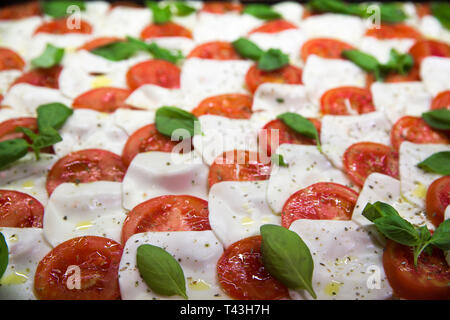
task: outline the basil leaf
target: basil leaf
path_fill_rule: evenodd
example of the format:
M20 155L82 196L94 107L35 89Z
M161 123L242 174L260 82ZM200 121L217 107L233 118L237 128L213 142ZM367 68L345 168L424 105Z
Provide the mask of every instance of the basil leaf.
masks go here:
M43 53L38 57L32 60L31 62L34 67L41 68L49 68L59 64L61 61L64 55L64 49L56 47L51 44L47 44L47 45Z
M255 61L259 60L264 53L264 51L256 45L256 44L249 40L242 37L232 42L232 45L239 55L245 58L248 58Z
M289 165L284 161L284 157L280 154L273 154L271 157L271 162L281 167L288 167Z
M74 5L79 7L81 11L85 11L86 10L86 6L85 1L77 1L57 0L54 0L50 1L41 1L40 4L42 10L45 14L50 16L54 18L60 18L68 16L71 13L67 12L67 11L70 6Z
M195 12L197 10L183 2L179 1L176 2L172 3L172 11L176 16L180 16L182 17L187 16Z
M127 36L127 43L133 47L137 50L148 51L148 48L149 44L148 44L144 41L137 38L131 37L132 36Z
M262 4L250 4L244 7L243 13L251 15L263 20L269 20L278 19L282 18L282 15L273 9L270 5Z
M341 13L342 14L352 15L363 16L364 12L364 8L357 4L349 4L342 1L334 0L311 0L308 4L314 11L323 12Z
M0 280L7 268L9 259L8 256L8 247L4 236L0 231Z
M281 114L276 117L281 120L289 127L293 130L311 139L315 139L319 150L321 150L320 141L317 129L312 122L300 115L292 112L289 112Z
M289 56L283 53L281 50L277 49L270 49L263 53L258 62L258 68L265 71L272 71L277 70L281 68L289 63Z
M48 147L53 145L57 143L58 142L62 141L62 137L59 135L58 131L53 128L49 127L46 127L39 130L39 133L36 138L33 142L32 147L35 148L40 149Z
M158 24L162 24L166 23L170 21L172 17L172 13L170 7L171 6L168 6L160 7L157 2L153 1L146 1L146 5L152 10L153 19L153 23Z
M131 43L128 41L120 41L112 43L91 50L91 53L112 61L119 61L127 59L133 56L138 50L142 50L141 46L140 46L135 43Z
M378 230L388 238L401 244L414 247L420 243L419 234L412 224L402 218L398 215L389 215L391 216L386 216L376 219L374 222Z
M380 12L380 20L383 22L392 23L396 23L405 21L407 19L407 15L405 13L402 9L401 6L395 3L381 3L383 4L379 4Z
M450 219L446 219L448 220L443 221L436 229L434 232L430 242L432 244L443 250L450 250Z
M184 57L181 51L179 50L172 51L158 46L156 43L152 43L148 45L148 51L152 54L154 58L168 61L174 64L178 63L180 60L184 59Z
M21 132L23 133L31 139L32 141L36 139L38 135L39 134L34 133L31 129L24 127L18 127L14 130L17 132Z
M156 111L155 118L155 122L157 130L162 134L171 137L175 130L179 129L183 129L187 131L192 138L195 133L195 122L198 121L198 118L192 114L176 107L170 106L163 106Z
M450 111L445 108L441 109L438 109L427 112L422 114L422 117L425 122L431 127L440 130L450 130Z
M363 210L362 215L372 222L379 218L387 216L399 216L397 211L393 207L388 204L381 202L378 201L373 204L369 203L368 202Z
M59 103L49 103L51 104L40 105L37 109L37 121L39 130L39 134L43 130L48 127L58 130L62 127L68 118L73 114L73 110L69 108L63 104Z
M421 243L425 243L431 239L431 234L427 226L425 225L426 226L422 226L417 229L419 237Z
M262 238L261 250L263 263L268 272L287 287L293 289L305 289L315 300L317 297L312 286L312 278L314 267L314 263L309 248L297 234L283 227L276 225L267 224L260 227L260 231Z
M370 72L375 72L379 67L379 63L377 59L371 55L365 53L355 49L350 49L352 50L344 50L342 53L343 56L357 65L364 70Z
M431 11L433 16L440 22L442 26L448 30L450 30L450 4L442 2L436 2L431 4Z
M186 293L186 284L183 270L175 258L163 249L159 247L147 244L139 246L137 250L137 266L140 273L145 282L155 293L167 296L179 295L188 300Z
M443 175L450 175L450 151L445 151L441 152L435 153L423 161L416 165L423 170L428 172L435 173Z
M29 145L26 140L22 139L13 139L0 142L0 169L7 165L21 158L27 154Z
M395 49L391 49L390 53L390 57L389 61L385 64L380 64L380 67L382 71L386 74L390 72L395 72L401 74L405 74L413 67L414 63L413 57L409 54L402 54L398 53Z

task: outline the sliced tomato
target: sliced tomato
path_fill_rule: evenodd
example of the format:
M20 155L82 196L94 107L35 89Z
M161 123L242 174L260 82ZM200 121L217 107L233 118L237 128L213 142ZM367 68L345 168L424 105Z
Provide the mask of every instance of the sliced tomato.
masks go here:
M431 15L431 9L429 4L425 3L417 3L413 4L415 5L416 12L419 18L421 18L427 15Z
M121 7L138 8L142 8L143 6L135 2L129 1L114 1L111 5L110 10L117 7Z
M238 60L242 58L235 50L232 44L228 42L222 41L214 41L212 42L208 42L200 45L194 48L189 54L187 58L198 58L202 59L223 60Z
M440 93L432 100L431 109L432 110L441 109L445 108L448 110L450 110L450 90L448 90Z
M40 4L37 0L32 2L9 5L5 7L0 9L0 20L13 20L27 18L35 16L41 16L41 9Z
M18 70L23 70L23 69L25 65L25 61L18 54L11 50L7 48L0 47L0 71L17 69Z
M43 300L120 300L120 291L118 279L118 271L123 249L120 244L110 239L93 236L85 236L71 239L62 243L50 251L40 262L36 270L34 281L34 291L38 299ZM80 289L74 287L72 290L68 284L71 284L76 274L75 268L79 268L80 282Z
M146 27L141 33L141 38L146 39L161 37L183 37L192 39L192 32L186 28L182 26L172 22L168 22L163 24L152 24Z
M407 141L412 142L417 144L438 143L445 144L450 142L447 136L442 132L435 130L429 126L422 118L410 116L404 116L397 121L392 128L391 133L391 143L395 150L399 150L400 146L403 141Z
M128 239L133 235L137 233L147 232L174 231L198 231L211 230L209 219L208 202L202 199L196 197L184 195L168 195L154 198L146 201L138 205L129 212L124 222L122 230L122 243L125 244Z
M131 91L126 89L107 87L103 87L101 88L93 89L78 96L73 102L72 107L75 109L91 109L100 112L111 113L115 111L120 108L125 109L132 109L133 107L125 103L126 100L131 93Z
M424 39L418 41L410 48L409 52L413 57L415 64L420 65L421 61L425 58L429 56L446 57L450 57L450 46L445 43L433 40Z
M375 111L375 107L372 100L372 96L370 90L357 87L339 87L326 91L321 98L321 110L322 114L337 115L350 115L354 113L359 114L369 113Z
M259 133L258 137L258 141L260 148L266 146L266 154L270 157L280 144L285 144L312 145L316 145L316 140L307 137L295 131L289 127L281 120L276 119L267 123L262 129ZM321 124L320 120L316 119L309 118L316 128L320 137ZM275 137L278 136L278 139Z
M227 248L222 255L217 264L217 273L220 285L227 295L234 299L243 300L275 300L286 299L289 297L287 288L270 274L265 268L262 261L261 246L262 236L255 236L246 238L234 243Z
M243 9L243 5L239 3L231 2L218 2L213 1L209 2L205 2L202 7L201 11L210 13L219 14L223 14L229 12L241 12Z
M4 121L0 123L0 142L13 139L20 139L20 138L24 139L27 137L24 133L15 131L19 127L24 127L29 129L36 133L38 129L37 124L37 119L33 117L23 117L19 118L15 118Z
M450 268L446 261L442 250L432 246L432 254L430 255L423 251L419 257L417 267L414 266L413 249L410 247L402 245L391 240L388 240L383 256L383 264L387 279L396 296L404 299L419 300L448 300L450 297Z
M121 182L126 172L126 168L122 161L121 157L109 151L98 149L88 149L84 150L78 151L69 154L58 160L53 166L49 172L47 177L46 186L49 196L57 186L63 183L84 183L98 181L112 181Z
M390 176L399 179L398 153L390 147L382 144L371 142L360 142L350 146L344 153L343 160L344 170L352 182L358 186L362 187L366 178L372 173L376 172Z
M267 22L260 26L250 31L249 34L256 33L278 33L286 30L293 29L297 29L298 27L292 23L285 20L277 19L278 20L274 20Z
M225 94L207 98L200 102L200 104L191 112L197 117L208 114L216 115L226 117L233 119L249 119L252 114L252 97L244 94Z
M79 48L77 49L80 50L85 50L90 51L100 47L105 46L109 44L117 42L122 40L121 38L115 37L100 37L89 41Z
M405 24L385 24L377 28L371 28L366 31L366 35L374 37L378 39L384 39L405 38L409 38L418 40L422 37L420 33L410 26Z
M171 89L172 88L180 88L180 69L175 65L169 62L162 60L149 60L137 64L130 68L127 74L127 85L133 90L145 84L152 84Z
M31 85L50 88L55 89L59 89L59 77L62 70L62 66L55 66L50 68L37 68L23 74L18 78L15 81L12 86L19 83L26 83Z
M408 73L404 74L391 73L386 76L382 81L386 83L390 83L407 82L420 81L420 73L419 68L415 64ZM370 89L371 85L376 81L374 76L372 73L368 73L366 77L366 88Z
M44 207L37 199L27 194L21 192L9 190L0 190L0 227L25 228L42 228L43 224Z
M251 152L243 150L226 151L220 156L216 158L210 168L208 180L209 186L210 187L216 183L224 181L249 181L266 180L270 178L271 164L269 163L263 163L260 159L259 154L255 152Z
M314 38L304 43L301 49L301 57L303 61L306 61L308 56L313 54L324 58L337 59L342 59L342 51L347 50L353 49L353 46L342 41L326 38Z
M358 198L358 193L351 189L340 184L325 182L319 182L298 191L289 197L283 207L281 216L282 226L288 229L294 220L302 219L325 220L350 220Z
M93 30L92 26L87 22L81 19L79 26L75 25L74 21L70 20L72 18L63 18L45 22L35 30L34 34L42 33L55 34L68 34L72 33L91 34Z
M426 212L428 217L436 227L444 221L445 211L448 205L450 205L450 176L444 176L434 181L429 187L427 191L426 200Z
M302 84L302 70L292 65L288 65L278 70L268 72L261 70L255 65L248 70L246 77L246 83L248 90L252 93L254 93L260 84L268 82L273 83L299 84Z

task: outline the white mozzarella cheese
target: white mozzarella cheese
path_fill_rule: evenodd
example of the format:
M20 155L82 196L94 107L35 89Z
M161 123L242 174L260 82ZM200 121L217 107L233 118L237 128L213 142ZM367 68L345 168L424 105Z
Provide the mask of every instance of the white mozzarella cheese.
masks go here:
M143 127L154 122L154 118L155 116L154 112L150 111L146 111L125 109L119 109L112 113L111 116L114 124L122 129L129 135L133 134L134 132Z
M35 30L44 20L40 17L32 17L11 21L0 21L0 46L11 48L19 54L24 57L28 57L28 48L33 36Z
M212 229L225 248L242 239L259 234L260 227L265 224L275 224L280 225L281 221L280 217L273 214L267 203L266 194L268 181L248 181L244 182L227 181L215 184L210 189L208 205L209 211L209 221Z
M304 8L302 5L296 2L290 1L284 1L273 5L272 7L274 10L282 15L283 19L298 25L302 19L303 18Z
M382 261L383 247L373 240L367 229L358 225L352 221L334 221L301 219L294 221L290 229L298 234L309 248L314 262L314 269L312 279L312 286L319 300L366 300L391 299L393 293L385 274ZM311 299L310 295L304 290L288 290L292 299Z
M32 59L37 57L41 55L44 51L48 43L57 47L63 48L68 52L74 51L77 48L81 46L89 40L92 39L92 35L88 34L71 33L62 35L49 34L45 33L39 33L34 35L29 44L27 54L25 57L28 59Z
M101 27L97 29L97 34L103 36L112 36L124 38L127 36L140 37L141 32L151 21L151 10L144 8L135 8L119 6L109 11L109 12L104 18Z
M195 46L195 42L191 39L184 37L157 37L159 38L154 38L149 41L150 42L154 42L161 47L171 50L179 50L186 56L190 53Z
M412 2L405 2L407 3L402 3L402 8L407 17L407 20L406 18L405 23L417 28L418 27L420 18L418 16L415 4Z
M450 44L450 31L444 28L437 18L431 15L427 15L422 17L419 23L418 28L419 30L425 37L430 38Z
M1 122L15 118L21 117L24 115L20 111L12 108L10 106L2 105L2 107L0 109L0 122Z
M102 26L103 20L108 13L110 9L110 4L105 1L90 1L86 3L86 10L81 12L81 18L91 24L93 28L93 34L95 35L99 33Z
M126 101L126 103L135 107L150 110L155 110L163 106L176 106L180 108L185 109L185 105L183 102L184 96L180 89L167 89L157 85L147 84L148 85L143 85L138 88L130 95Z
M408 53L408 50L414 45L415 41L414 39L385 39L381 40L374 37L363 37L359 45L359 50L374 56L380 63L385 63L389 62L391 49L394 49L400 53Z
M223 247L212 231L182 231L178 232L150 232L135 234L126 243L119 268L119 282L122 299L129 300L176 299L182 299L178 296L171 296L171 297L160 295L152 291L144 281L141 276L137 267L136 256L137 248L144 244L148 244L160 247L172 255L178 260L180 265L183 270L186 282L186 292L189 300L216 299L229 299L221 289L216 276L216 264L223 252Z
M21 76L22 72L19 70L3 70L5 71L0 71L0 94L5 95L7 91L15 80L20 76Z
M434 96L443 91L450 90L450 58L434 57L427 57L422 61L420 69L420 74L424 84L427 90Z

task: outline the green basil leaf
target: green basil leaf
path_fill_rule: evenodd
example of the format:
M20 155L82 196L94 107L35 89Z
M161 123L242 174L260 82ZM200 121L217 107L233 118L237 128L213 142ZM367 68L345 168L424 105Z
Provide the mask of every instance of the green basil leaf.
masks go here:
M390 53L390 57L389 61L385 64L380 64L380 67L385 74L389 73L390 72L395 72L401 74L406 74L413 67L414 63L413 57L409 54L401 54L394 49L391 49Z
M29 146L26 140L22 139L13 139L0 142L0 169L7 165L21 158L27 154Z
M59 103L52 103L48 104L42 105L37 108L37 121L39 130L39 134L43 130L48 127L58 130L62 127L68 118L73 114L73 110L69 108L63 104Z
M38 57L32 60L31 62L34 67L41 68L49 68L59 64L61 61L64 55L64 50L65 49L56 47L51 44L47 44L46 48L42 54Z
M278 49L270 49L265 52L262 55L258 61L258 68L265 71L272 71L277 70L283 67L288 64L289 64L289 56Z
M243 13L251 15L263 20L267 20L280 19L282 18L282 15L273 9L270 5L264 4L250 4L244 7Z
M80 11L86 11L86 6L85 1L77 1L57 0L45 1L41 1L40 4L42 10L45 14L50 16L54 18L60 18L68 16L71 12L67 12L68 8L73 5L80 7Z
M153 42L153 43L149 44L148 47L148 51L152 54L154 58L168 61L174 64L178 63L181 60L185 58L180 50L176 50L172 51L158 46L157 44Z
M195 12L197 10L183 2L179 1L176 2L172 3L172 11L176 16L180 16L182 17L187 16Z
M388 216L384 216L373 221L379 231L388 238L401 244L414 247L420 244L420 240L418 231L414 227L414 226L404 219L399 216L391 215Z
M256 44L249 40L241 37L233 42L232 43L232 44L234 48L240 56L256 61L259 60L264 53L264 51L256 45Z
M383 4L379 4L380 10L380 19L382 22L393 23L397 23L405 21L407 18L407 16L400 5L395 3L381 3Z
M281 167L288 167L289 165L284 161L284 157L280 154L273 154L271 157L271 162Z
M450 130L450 111L445 108L441 109L438 109L423 113L422 116L423 120L431 127L440 130Z
M425 243L431 239L431 234L427 226L425 225L426 226L422 226L417 229L419 236L419 238L421 243Z
M289 127L295 131L311 139L315 139L319 150L321 150L320 141L317 129L312 122L300 115L292 112L289 112L281 114L276 117L281 120Z
M450 30L450 5L449 3L441 2L436 2L431 4L431 9L432 15L436 17L436 19L440 22L442 26L448 30Z
M346 3L342 1L336 0L311 0L308 4L313 11L322 12L340 13L343 14L352 15L363 16L364 12L364 8L358 4L352 4Z
M297 234L283 227L276 225L267 224L260 227L260 231L262 238L261 250L263 263L268 272L287 287L293 289L304 289L315 299L317 298L312 285L312 278L314 267L314 263L309 248Z
M140 40L140 39L129 36L127 36L127 44L132 46L133 47L137 50L148 51L149 44L144 41Z
M135 43L131 43L128 41L120 41L112 43L91 50L91 53L112 61L119 61L128 59L134 55L137 51L142 50L141 46Z
M157 130L162 134L171 137L175 130L179 129L183 129L187 131L192 138L195 133L195 124L198 120L198 118L192 114L176 107L170 106L163 106L156 111L155 116L155 122Z
M423 161L416 165L424 171L445 175L450 175L450 151L445 151L441 152L435 153Z
M448 220L443 221L436 229L434 232L432 237L430 243L445 251L450 250L450 219L446 219Z
M41 129L40 129L36 139L34 139L32 146L34 148L40 149L48 147L53 145L61 141L62 141L62 137L59 135L58 131L51 127L45 127Z
M7 268L9 259L8 256L8 247L4 236L0 231L0 280Z
M374 72L378 69L379 65L379 63L377 59L371 55L365 53L361 51L354 49L350 50L344 50L342 53L343 56L357 65L364 70L370 72Z
M34 133L31 129L24 127L18 127L14 130L17 132L21 132L25 134L27 136L33 141L37 138L38 134Z
M166 23L170 21L172 17L172 14L171 9L169 5L162 7L160 7L156 1L146 1L146 5L152 10L153 19L153 23L158 24L162 24Z
M167 296L179 295L188 300L186 293L186 284L183 270L175 258L163 249L159 247L147 244L139 246L137 250L137 266L140 273L145 282L155 293Z
M387 216L399 216L398 212L391 206L389 204L377 201L373 204L369 203L368 202L363 210L362 215L372 222L379 218Z

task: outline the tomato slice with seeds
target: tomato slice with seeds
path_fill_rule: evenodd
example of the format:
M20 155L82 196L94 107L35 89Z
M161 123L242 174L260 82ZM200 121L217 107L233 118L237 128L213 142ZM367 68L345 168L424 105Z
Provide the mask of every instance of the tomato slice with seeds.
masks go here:
M208 202L202 199L196 197L185 195L168 195L154 198L146 201L138 205L130 211L124 222L122 230L122 243L125 244L128 239L134 234L143 232L198 231L211 230L209 219Z
M424 252L419 256L417 267L414 266L413 251L412 247L405 246L388 239L383 256L383 264L386 275L390 285L393 289L395 295L403 299L420 300L448 300L450 297L450 268L446 261L442 250L432 246L432 254L430 255Z
M282 210L281 217L282 226L288 229L294 220L302 219L325 220L350 220L358 198L358 193L351 189L340 184L324 182L319 182L298 191L291 195L285 203Z
M223 14L229 12L241 12L243 9L243 5L239 3L229 2L219 2L211 1L213 2L208 2L204 3L202 8L201 11L204 12L212 13L217 14Z
M55 34L67 34L74 33L87 34L91 34L93 30L92 26L87 22L81 19L79 26L76 26L73 21L69 20L69 18L61 18L63 19L58 19L50 21L45 22L35 30L34 34L42 33Z
M415 64L420 65L421 61L425 58L429 56L446 57L450 57L450 47L448 44L434 40L423 39L418 41L410 48L409 52L413 57Z
M445 109L450 110L450 90L449 90L439 93L432 101L431 108L429 109L433 110L447 108Z
M238 60L243 59L235 50L232 44L228 42L222 41L214 41L212 42L208 42L200 45L194 48L189 54L187 58L198 58L202 59L223 60Z
M243 300L273 300L288 299L288 289L281 283L268 273L262 262L261 245L262 240L261 236L254 236L246 238L234 243L227 248L222 255L217 264L217 273L220 285L227 295L234 299Z
M398 153L390 147L382 144L371 142L360 142L352 145L344 152L343 161L344 170L352 182L358 186L362 187L366 178L372 173L376 172L390 176L398 179L399 177Z
M5 48L1 47L0 50L0 71L9 70L23 70L23 69L25 65L25 61L16 53L12 50Z
M248 70L245 78L247 87L250 92L253 93L257 90L258 86L264 83L270 82L271 83L300 84L302 84L302 70L292 65L288 65L278 70L272 71L265 71L261 70L255 65Z
M149 39L159 37L183 37L187 38L192 39L192 32L186 28L182 26L172 22L168 22L163 24L152 24L146 27L141 33L141 39Z
M19 118L15 118L4 121L0 123L0 142L13 139L21 139L19 138L25 139L27 138L25 134L21 132L17 132L16 129L19 127L24 127L29 129L36 133L38 129L37 124L37 119L33 117L23 117Z
M376 110L372 100L372 96L370 90L363 88L347 86L349 87L341 87L332 89L327 91L322 95L320 103L321 103L321 114L338 115L345 115L370 113Z
M314 38L304 43L301 49L301 57L303 61L306 61L308 56L313 54L324 58L337 59L342 59L342 51L347 50L353 49L353 46L342 41L337 40L328 38Z
M226 117L233 119L249 119L252 114L252 97L244 94L225 94L207 98L200 102L200 104L191 112L197 117L208 114L221 116Z
M117 42L122 40L121 38L115 37L100 37L89 41L79 48L77 49L80 50L85 50L90 51L100 47L105 46L109 44Z
M32 2L10 5L0 9L0 20L13 20L27 18L35 16L41 16L41 9L40 4L37 0Z
M404 74L391 73L387 75L386 76L383 80L383 82L388 83L408 82L419 81L421 80L420 75L419 67L415 64L408 73ZM366 88L370 89L371 86L376 80L373 74L369 72L366 76Z
M436 227L444 221L445 211L448 205L450 205L450 176L444 176L432 182L427 191L426 200L426 212L428 217L431 221Z
M50 251L40 262L36 270L34 281L34 291L38 299L43 300L120 300L120 291L118 279L118 271L123 249L120 244L110 239L94 236L85 236L71 239L62 243ZM67 287L74 275L73 266L79 267L81 277L80 281L81 289L75 288L71 289Z
M145 84L152 84L171 89L180 87L180 69L175 65L169 62L162 60L149 60L137 64L130 68L127 74L127 83L130 88L134 90Z
M366 31L366 36L371 36L381 40L385 39L404 38L410 38L418 40L422 38L421 34L412 27L405 24L385 24L377 28L371 28Z
M75 98L72 105L73 109L91 109L100 112L111 113L115 111L120 108L125 109L133 109L133 107L125 103L126 100L131 93L131 91L126 89L107 87L103 87L88 91Z
M249 34L256 33L276 33L291 29L297 29L298 27L292 23L285 20L279 19L275 20L274 20L267 22L260 26L250 31Z
M43 223L44 207L37 199L27 194L21 192L9 190L0 190L0 227L25 228L43 228Z
M84 183L98 181L109 181L122 182L124 176L126 171L126 168L122 161L121 157L109 151L98 149L87 149L85 150L77 151L69 154L58 160L53 166L49 172L47 177L46 186L48 194L51 195L56 187L63 183Z
M15 81L11 86L21 83L26 83L31 85L50 88L55 89L59 89L59 77L62 70L62 66L55 66L50 68L37 68L23 74L18 78Z
M208 179L209 187L217 183L224 181L251 181L266 180L270 178L271 164L269 160L267 164L262 162L257 152L252 152L244 150L234 150L225 152L220 156L216 158L210 168Z

